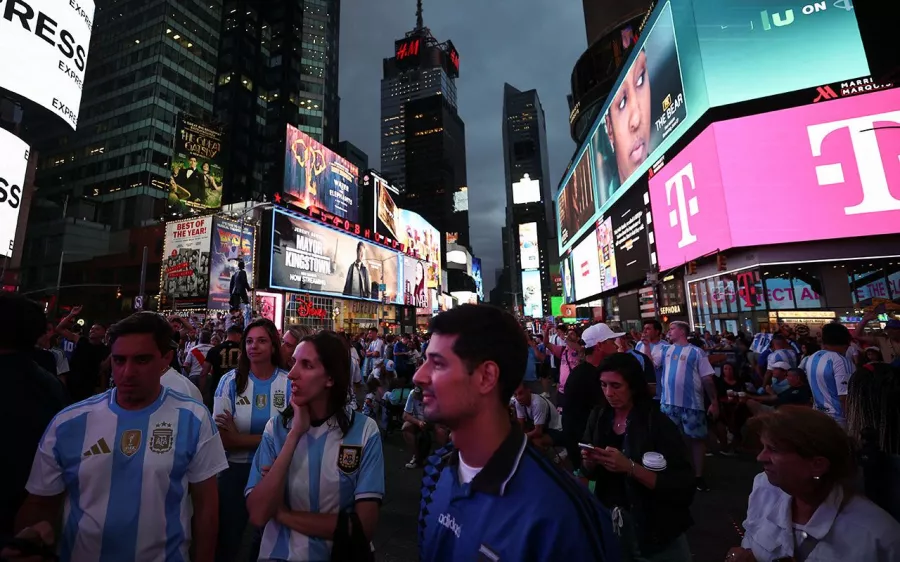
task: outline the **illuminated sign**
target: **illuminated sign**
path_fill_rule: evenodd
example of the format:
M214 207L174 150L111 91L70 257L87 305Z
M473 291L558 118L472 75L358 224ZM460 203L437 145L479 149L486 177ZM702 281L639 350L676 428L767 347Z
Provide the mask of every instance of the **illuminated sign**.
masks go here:
M0 255L10 258L12 255L21 202L23 185L25 180L29 156L29 146L17 137L0 127Z
M525 174L521 181L512 184L513 205L523 204L541 201L541 191L540 180L532 180L528 174Z
M812 103L816 103L836 99L869 93L880 90L890 89L895 86L891 83L880 83L875 81L870 75L863 78L818 86L813 94Z
M297 309L296 307L296 316L300 318L308 318L325 319L328 315L328 311L323 308L316 307L312 301L301 298L296 300Z
M469 209L468 195L467 188L464 187L453 193L453 212L467 212Z
M680 315L684 312L681 305L671 305L669 306L663 306L659 308L659 313L662 315Z
M411 57L416 57L419 55L423 39L419 37L412 38L398 41L395 46L395 57L398 61L402 61Z
M460 67L460 59L459 54L455 47L452 43L448 41L448 54L452 69L458 76Z

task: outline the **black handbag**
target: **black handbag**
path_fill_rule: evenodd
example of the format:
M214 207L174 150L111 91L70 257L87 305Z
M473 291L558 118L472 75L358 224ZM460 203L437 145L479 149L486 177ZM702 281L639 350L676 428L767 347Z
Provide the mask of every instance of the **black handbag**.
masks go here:
M374 562L374 557L369 542L366 537L359 516L354 512L340 511L334 535L331 562Z

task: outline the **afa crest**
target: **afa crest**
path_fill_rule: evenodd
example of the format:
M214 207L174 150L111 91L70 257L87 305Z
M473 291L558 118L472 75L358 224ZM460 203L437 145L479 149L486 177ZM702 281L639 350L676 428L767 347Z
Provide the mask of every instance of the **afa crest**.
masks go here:
M268 404L268 394L256 394L255 397L255 407L258 409L265 409Z
M286 401L285 393L281 391L276 391L273 395L273 404L275 408L280 409L284 409Z
M133 429L124 431L120 440L120 451L129 458L139 451L142 444L142 434L141 430Z
M172 428L172 424L166 422L162 422L157 424L152 432L149 447L150 451L159 454L163 454L172 450L173 446L173 439L174 433Z
M345 445L341 445L339 449L337 463L339 469L346 474L350 474L359 469L361 463L362 453L362 446Z

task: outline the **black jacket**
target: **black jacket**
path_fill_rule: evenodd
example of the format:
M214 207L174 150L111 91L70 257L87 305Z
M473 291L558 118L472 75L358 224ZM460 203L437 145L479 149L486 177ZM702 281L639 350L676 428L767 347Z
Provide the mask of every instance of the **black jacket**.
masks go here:
M695 488L695 478L688 450L677 428L666 415L648 405L634 407L629 415L623 450L625 456L640 465L645 452L658 452L666 458L667 468L657 474L656 487L652 491L631 478L627 478L626 489L630 511L635 521L637 535L642 552L652 554L654 550L663 548L687 530L693 523L689 509L693 499ZM612 444L614 409L606 407L597 407L591 413L583 439L584 442L602 448ZM589 479L596 481L596 489L600 490L610 479L611 474L601 467L589 472L583 467L582 472Z

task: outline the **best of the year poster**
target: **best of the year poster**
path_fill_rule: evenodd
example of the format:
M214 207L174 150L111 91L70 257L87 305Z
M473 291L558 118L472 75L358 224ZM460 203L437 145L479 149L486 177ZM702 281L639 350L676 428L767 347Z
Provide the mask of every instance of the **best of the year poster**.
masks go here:
M162 263L162 291L170 300L174 300L174 308L194 308L206 306L209 287L209 252L213 217L207 216L201 218L170 222L166 224L165 248Z

